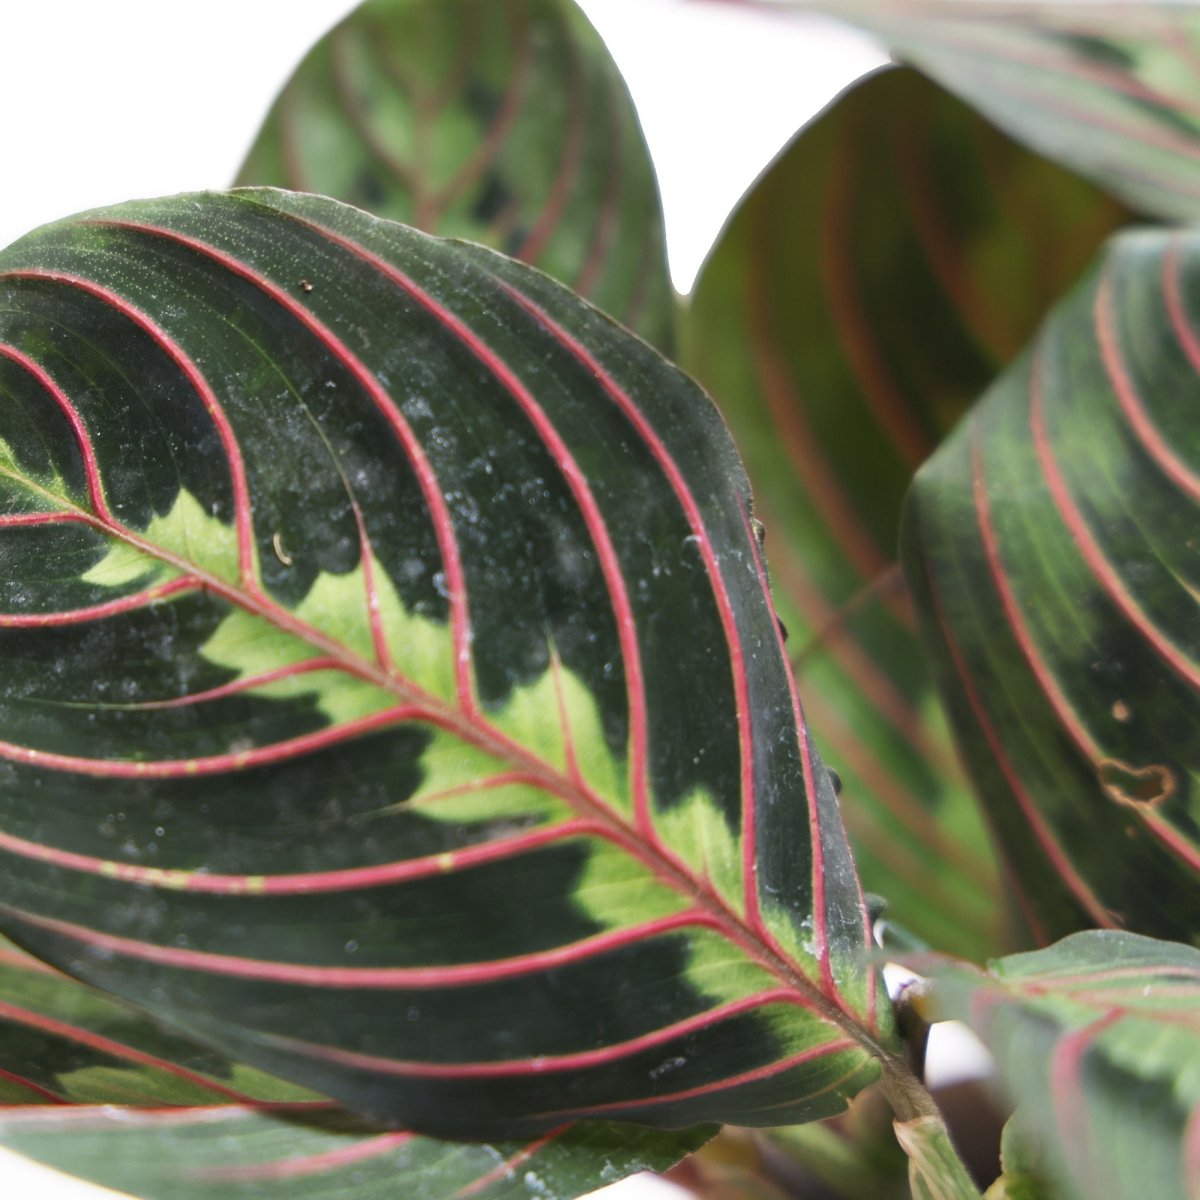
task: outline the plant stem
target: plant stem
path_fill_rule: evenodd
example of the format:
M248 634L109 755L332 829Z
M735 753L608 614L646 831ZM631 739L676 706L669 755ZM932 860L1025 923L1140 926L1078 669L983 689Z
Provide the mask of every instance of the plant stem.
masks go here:
M910 1184L914 1197L947 1200L980 1200L980 1193L973 1183L970 1173L954 1146L939 1108L927 1089L903 1058L890 1055L882 1061L881 1089L891 1105L896 1118L895 1129L898 1140L909 1156Z

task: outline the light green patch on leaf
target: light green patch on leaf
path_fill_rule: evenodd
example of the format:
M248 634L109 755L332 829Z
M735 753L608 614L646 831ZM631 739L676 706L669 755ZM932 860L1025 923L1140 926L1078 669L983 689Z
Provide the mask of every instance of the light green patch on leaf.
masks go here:
M686 908L686 900L677 890L656 879L650 869L630 857L625 850L606 842L595 841L582 876L573 893L573 899L583 913L607 927L619 927L639 924L675 914Z
M691 934L687 975L693 985L717 1001L730 1002L779 987L779 979L765 967L748 959L724 937L708 929L698 929ZM795 1024L807 1030L811 1022L795 1022L794 1011L787 1014L791 1020L780 1022L780 1026Z
M656 824L665 843L694 869L697 875L708 880L731 908L740 915L745 915L740 849L725 817L711 798L703 791L695 791L682 802L656 814Z
M487 712L490 722L553 769L568 778L573 775L572 760L584 782L608 804L628 815L632 812L628 783L622 760L614 756L605 739L599 708L581 680L560 664L552 661L552 667L533 683L516 689L502 707Z
M208 514L188 491L181 490L171 510L163 516L155 516L140 534L142 539L162 552L194 565L198 570L229 582L236 582L238 575L237 539L234 529ZM117 589L135 583L150 585L178 577L183 571L162 559L158 553L152 554L126 542L119 542L81 578L86 582Z

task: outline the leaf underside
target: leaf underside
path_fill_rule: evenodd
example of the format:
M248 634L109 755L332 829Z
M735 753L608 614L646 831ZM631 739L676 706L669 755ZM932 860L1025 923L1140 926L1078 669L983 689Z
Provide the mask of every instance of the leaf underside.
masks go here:
M651 162L630 96L604 44L572 0L368 0L315 46L278 97L237 178L239 185L269 185L323 194L433 233L481 242L542 268L665 350L670 350L675 299L667 268L661 205Z
M822 6L879 36L897 53L967 101L1018 140L1091 179L1140 212L1165 219L1191 219L1200 214L1200 13L1189 3L1064 3L1059 0L843 0Z
M1009 947L994 853L941 716L895 563L902 501L914 471L1032 333L1046 308L1072 284L1125 211L1092 187L1013 143L959 101L910 70L890 70L858 83L797 137L744 200L705 266L683 322L684 364L709 388L732 425L755 487L757 513L766 525L774 581L814 736L843 782L843 809L865 886L889 900L888 914L938 948L978 960Z
M1029 1173L1029 1148L1018 1154L1017 1138L1033 1136L1069 1196L1082 1200L1190 1200L1200 1187L1200 954L1195 949L1123 932L1091 931L1070 936L1049 949L992 962L988 974L948 961L932 969L943 1014L968 1021L996 1056L1000 1078L1020 1105L1017 1129L1005 1131L1005 1161L1012 1174L1009 1190L999 1196L1030 1197L1044 1194Z
M1200 928L1200 703L1200 638L1196 619L1200 566L1195 535L1200 514L1200 442L1194 415L1200 389L1200 238L1146 231L1117 239L1098 270L1053 314L1031 350L1002 379L918 476L908 510L906 568L922 603L925 631L965 756L1047 939L1085 925L1120 926L1189 943Z
M441 1136L524 1137L588 1116L680 1127L711 1120L772 1124L835 1112L877 1072L878 1040L891 1037L867 959L866 917L828 778L802 727L751 525L744 476L720 419L700 391L649 348L544 276L483 249L441 242L324 199L248 191L123 206L35 233L0 255L0 581L0 928L69 973L139 1004L194 1038L377 1118Z

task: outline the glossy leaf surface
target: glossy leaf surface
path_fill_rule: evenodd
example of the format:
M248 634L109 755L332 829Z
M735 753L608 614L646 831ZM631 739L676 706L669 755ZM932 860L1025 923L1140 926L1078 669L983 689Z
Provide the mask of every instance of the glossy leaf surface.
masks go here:
M1042 0L840 0L822 6L878 35L893 50L963 98L1020 141L1097 182L1140 212L1173 220L1200 217L1200 14L1191 3L1068 3Z
M1002 378L916 479L908 511L906 567L922 602L925 630L961 744L1026 892L1050 936L1087 924L1126 927L1188 942L1200 928L1200 695L1200 639L1196 617L1200 566L1195 537L1200 506L1200 440L1194 418L1200 387L1200 238L1142 232L1117 239L1100 268L1049 320L1030 353Z
M238 176L238 184L271 185L327 195L431 232L486 243L548 271L659 346L669 348L674 308L656 180L632 102L606 47L572 0L367 0L315 47L282 91Z
M703 394L649 347L542 275L481 248L441 242L327 200L266 191L190 197L116 208L30 235L0 256L0 501L6 562L0 640L6 668L0 712L0 924L38 954L244 1060L333 1096L356 1110L442 1136L515 1137L599 1116L677 1127L714 1119L765 1123L827 1115L876 1074L880 1023L863 906L830 783L804 732L751 525L744 476L723 424Z
M913 472L1034 329L1047 307L1072 283L1123 212L1096 190L1018 147L942 90L908 70L882 73L854 87L798 136L745 199L703 270L686 319L685 365L707 385L730 422L755 485L757 513L766 526L773 576L815 737L844 782L843 807L866 888L885 897L896 920L937 946L978 960L1005 947L1002 905L990 844L948 741L895 563L902 500Z
M961 964L944 963L933 971L944 1013L968 1021L996 1056L1001 1079L1022 1108L1023 1126L1038 1132L1049 1160L1077 1200L1187 1200L1200 1190L1200 953L1193 948L1116 931L1091 931L1071 936L1049 949L995 961L987 974Z
M224 1058L157 1027L149 1019L5 946L0 951L0 1143L74 1175L151 1200L183 1197L242 1198L317 1196L355 1198L402 1194L439 1200L454 1196L499 1200L503 1197L568 1200L642 1169L665 1169L704 1140L707 1130L672 1133L602 1123L565 1128L526 1142L465 1146L361 1124L322 1098Z

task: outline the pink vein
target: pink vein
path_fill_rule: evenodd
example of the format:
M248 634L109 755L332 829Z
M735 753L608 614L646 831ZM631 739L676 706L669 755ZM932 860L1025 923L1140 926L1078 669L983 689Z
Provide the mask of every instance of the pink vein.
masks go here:
M244 461L234 430L221 404L203 374L172 337L145 313L111 289L78 276L44 269L25 268L20 270L5 272L0 277L19 279L38 279L69 286L100 299L142 330L163 350L185 376L201 400L218 433L229 468L234 502L235 524L238 547L240 576L244 587L255 594L259 592L256 576L252 511ZM110 524L114 523L111 514L97 510L97 515Z
M673 1093L661 1094L634 1101L616 1101L562 1111L558 1114L538 1114L542 1116L560 1115L581 1118L667 1105L677 1102L714 1094L744 1085L773 1079L815 1059L861 1048L848 1039L838 1039L806 1050L771 1064L711 1083ZM814 1094L818 1095L833 1089L862 1069L860 1062L851 1070ZM807 1092L805 1096L795 1097L790 1103L796 1103L808 1097Z
M87 523L87 518L83 514L46 512L32 512L30 513L13 513L0 516L0 529L35 526L52 525L75 523Z
M533 1157L548 1145L562 1136L571 1126L561 1126L530 1143L479 1178L456 1192L453 1200L467 1200L481 1193L494 1183L502 1179L511 1177L517 1168Z
M185 1172L188 1178L210 1182L242 1183L263 1180L280 1180L301 1178L333 1171L367 1160L388 1154L411 1142L417 1136L408 1132L397 1132L378 1136L317 1154L249 1164L231 1165L197 1169Z
M582 164L586 117L583 105L584 94L582 73L578 48L572 39L567 38L568 55L564 59L569 76L569 90L566 94L567 122L565 133L565 144L561 152L560 166L540 216L534 227L516 251L516 256L535 265L545 250L564 215Z
M14 362L37 380L69 422L82 459L91 506L95 515L104 520L113 519L104 494L101 474L89 433L76 406L42 366L13 346L0 343L0 355Z
M1117 979L1132 978L1154 985L1165 976L1171 979L1189 978L1194 981L1194 986L1200 986L1200 968L1172 964L1164 965L1111 968L1094 972L1062 974L1048 972L1039 976L1037 982L1046 984L1055 988L1070 987L1095 983L1104 984Z
M424 450L400 409L370 370L328 326L285 291L240 260L204 242L167 228L139 223L109 221L106 225L155 236L190 248L255 286L306 327L358 381L391 427L412 466L432 521L446 577L455 655L455 673L460 705L468 715L477 711L470 670L470 629L465 578L453 525L440 484Z
M608 99L608 131L606 141L606 165L605 186L591 244L573 287L579 295L590 297L607 260L616 226L624 172L621 113L618 106L614 83L611 78L606 78L606 91Z
M827 996L845 1011L849 1011L833 975L828 935L825 883L823 828L820 818L810 743L795 681L786 653L781 632L776 624L775 636L788 685L794 724L798 733L805 797L808 809L811 856L811 874L814 956L818 960L823 988ZM756 571L768 610L772 611L768 577L747 514L743 513L747 537L753 552ZM745 864L745 869L752 870L755 864L751 861ZM874 1012L873 1002L869 1011Z
M1081 1085L1080 1072L1084 1057L1102 1033L1126 1015L1122 1009L1113 1009L1098 1020L1063 1038L1055 1049L1050 1064L1050 1082L1052 1106L1062 1139L1071 1159L1077 1163L1088 1160L1089 1123L1087 1117L1087 1096Z
M777 989L727 1003L629 1040L587 1051L514 1060L452 1063L404 1061L279 1037L271 1040L305 1056L390 1076L436 1079L485 1079L519 1077L577 1071L620 1063L638 1054L670 1043L748 1012L754 1012L772 1004L804 1007L794 991ZM856 1046L846 1038L816 1048Z
M190 759L164 760L124 760L96 759L37 750L0 740L0 759L56 770L73 772L96 778L151 778L164 779L203 776L267 765L343 742L362 734L410 720L434 720L433 714L416 706L402 704L341 725L253 749Z
M1030 394L1030 419L1032 436L1039 462L1057 510L1090 569L1117 606L1166 663L1195 688L1200 686L1200 668L1188 661L1151 620L1111 566L1074 501L1054 455L1045 420L1040 357L1035 357L1031 369ZM1034 676L1078 746L1095 765L1105 757L1041 658L1009 588L987 514L986 493L980 493L981 482L977 476L976 501L993 576L1000 589L1006 613ZM1156 837L1196 869L1200 869L1200 850L1157 814L1141 806L1137 810Z
M1002 740L996 732L948 622L935 581L930 576L928 582L939 626L975 719L1008 786L1032 830L1039 845L1077 902L1101 928L1115 928L1117 923L1076 870L1028 794L1008 757Z
M555 692L558 716L564 744L565 759L569 777L576 786L582 786L584 782L577 755L564 689L561 659L556 649L552 646L550 656L550 663Z
M2 904L0 909L21 922L117 956L187 970L274 983L338 989L396 990L469 986L532 974L588 960L626 946L686 928L709 928L721 931L716 918L702 912L689 910L656 920L603 933L575 943L505 959L442 966L351 968L251 959L231 955L150 944L84 927L70 922L31 913ZM807 1007L802 1000L786 992L798 1006Z
M27 628L62 627L110 617L144 609L161 600L179 593L198 590L202 586L199 580L184 577L172 580L149 589L103 603L65 611L22 614L0 613L0 628Z
M1142 445L1172 481L1193 499L1200 500L1200 478L1189 465L1174 452L1150 417L1123 360L1118 340L1113 305L1113 282L1107 272L1102 278L1097 289L1094 311L1095 332L1106 370L1121 408Z
M24 1077L6 1069L0 1068L0 1079L29 1092L50 1104L56 1106L70 1105L70 1101L48 1089ZM0 1112L1 1114L6 1106L0 1104Z
M179 1065L128 1046L84 1028L66 1023L0 1000L0 1020L5 1020L71 1041L110 1056L158 1070L199 1086L217 1095L240 1102L247 1101L253 1103L253 1098L213 1081L202 1075Z
M337 1111L337 1106L328 1101L262 1102L251 1101L232 1105L206 1105L202 1106L138 1108L75 1104L47 1111L40 1107L22 1106L0 1106L0 1125L50 1123L57 1127L64 1119L79 1124L94 1122L98 1128L112 1128L118 1121L125 1127L215 1124L263 1114L295 1115Z
M445 208L478 180L498 158L506 140L521 112L528 88L534 43L528 27L528 14L522 13L513 30L513 41L518 45L518 51L505 94L490 126L476 150L435 198L435 205L441 209Z
M385 886L430 877L527 852L560 841L584 837L606 837L607 829L596 823L574 820L501 839L409 860L320 872L270 875L219 874L182 868L151 868L74 853L0 832L0 851L60 868L152 887L215 895L306 895ZM503 787L528 777L509 775L493 777L492 786ZM421 797L426 803L439 795Z
M1193 370L1200 374L1200 342L1186 309L1182 293L1180 273L1184 242L1181 237L1173 237L1162 257L1162 288L1173 331Z
M282 667L256 675L244 677L223 685L199 692L164 700L140 702L126 706L137 710L154 710L186 707L211 702L269 685L275 682L296 678L306 674L328 671L344 671L344 665L330 657L320 657Z
M914 470L930 453L934 445L890 372L861 298L852 251L858 240L853 221L856 198L862 194L852 155L860 148L845 137L839 140L836 161L822 205L822 229L817 231L821 280L829 300L829 311L855 382L870 412L909 468Z
M843 486L821 454L802 399L796 394L792 372L784 361L773 329L762 279L753 280L746 300L755 372L780 439L781 448L791 462L799 482L830 531L838 548L864 580L873 579L890 565L859 518ZM912 626L911 615L889 603L889 607L906 624ZM756 271L761 271L761 255L766 252L761 250L755 256Z

